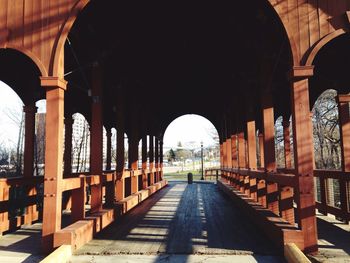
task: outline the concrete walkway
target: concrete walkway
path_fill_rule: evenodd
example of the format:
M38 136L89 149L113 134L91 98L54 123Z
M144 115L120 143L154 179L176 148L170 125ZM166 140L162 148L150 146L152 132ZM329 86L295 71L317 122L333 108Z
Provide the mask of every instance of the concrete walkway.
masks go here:
M41 223L38 223L30 226L24 226L20 229L15 232L7 234L1 237L0 238L0 262L7 263L14 263L21 262L30 263L34 263L38 262L46 256L41 254Z
M226 199L213 183L195 183L191 185L181 182L171 182L169 187L147 200L140 206L134 209L118 222L112 225L102 232L93 240L77 251L70 262L105 262L109 260L121 262L157 262L270 262L284 262L282 257L276 254L276 250L267 239L252 225L241 216L239 210L235 208L230 200Z
M319 249L319 253L310 257L314 262L341 263L350 263L350 225L339 221L334 218L334 216L328 216L317 214L318 240Z

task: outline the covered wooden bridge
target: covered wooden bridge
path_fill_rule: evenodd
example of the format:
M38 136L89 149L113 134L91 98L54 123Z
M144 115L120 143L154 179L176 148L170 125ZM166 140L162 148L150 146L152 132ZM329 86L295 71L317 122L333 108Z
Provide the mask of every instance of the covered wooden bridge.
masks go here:
M346 0L263 0L219 2L209 1L164 1L60 0L1 0L0 5L0 79L9 85L20 97L25 105L25 145L23 177L0 179L0 233L42 219L42 245L47 252L65 243L78 248L93 238L96 233L167 184L163 177L162 167L163 147L162 142L164 131L173 119L187 113L194 113L204 116L214 124L220 135L221 167L218 171L223 178L218 184L247 213L241 214L255 219L258 226L269 235L273 242L280 246L287 242L293 242L306 252L317 252L317 232L315 211L333 214L348 222L350 217L349 208L350 153L349 94L350 42L348 13L350 1ZM313 134L310 113L312 106L321 93L330 88L338 91L342 169L338 171L321 171L314 168ZM72 117L73 113L81 113L90 124L90 171L82 174L72 174ZM33 176L36 101L46 98L45 167L44 176ZM22 216L10 217L9 190L18 187L26 188L26 210ZM277 170L275 154L275 120L281 116L283 120L285 167ZM329 179L338 180L340 187L340 207L330 206ZM111 128L117 128L116 150L116 170L111 170ZM124 159L124 132L128 137L128 162ZM68 221L62 220L62 210L68 207L71 211ZM36 199L43 188L43 207L38 207ZM103 137L107 142L105 162L103 156ZM138 156L138 144L142 143L142 156ZM316 201L316 184L321 196Z

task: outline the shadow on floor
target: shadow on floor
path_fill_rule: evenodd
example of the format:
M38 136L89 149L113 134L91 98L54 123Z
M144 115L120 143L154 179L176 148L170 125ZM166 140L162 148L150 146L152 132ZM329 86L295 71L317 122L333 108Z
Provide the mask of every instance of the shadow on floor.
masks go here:
M235 255L239 254L250 255L256 254L277 256L276 250L263 234L258 231L255 227L242 216L229 199L225 198L213 183L196 183L189 185L184 182L173 182L166 188L145 201L121 219L104 230L93 240L77 251L77 255L87 254L92 255L137 254L143 254L160 255L158 262L164 262L163 254L181 254L188 255L195 254L218 255Z

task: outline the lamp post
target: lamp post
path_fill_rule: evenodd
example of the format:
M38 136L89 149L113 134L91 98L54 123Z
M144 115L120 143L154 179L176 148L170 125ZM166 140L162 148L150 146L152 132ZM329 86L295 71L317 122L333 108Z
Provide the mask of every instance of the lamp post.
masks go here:
M201 142L201 165L202 169L201 174L201 180L204 180L204 169L203 154L203 142Z

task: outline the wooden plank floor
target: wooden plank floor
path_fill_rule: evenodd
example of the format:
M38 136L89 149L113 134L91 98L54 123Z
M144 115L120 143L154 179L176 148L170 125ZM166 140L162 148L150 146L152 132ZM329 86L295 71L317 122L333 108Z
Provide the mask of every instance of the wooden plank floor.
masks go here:
M242 216L239 210L235 208L230 200L226 199L213 183L196 183L189 185L183 182L171 182L168 187L153 196L131 211L127 215L104 230L93 240L74 253L78 255L105 255L128 254L139 254L150 255L162 253L171 254L192 254L227 255L245 254L274 255L278 252L271 244L253 225Z

